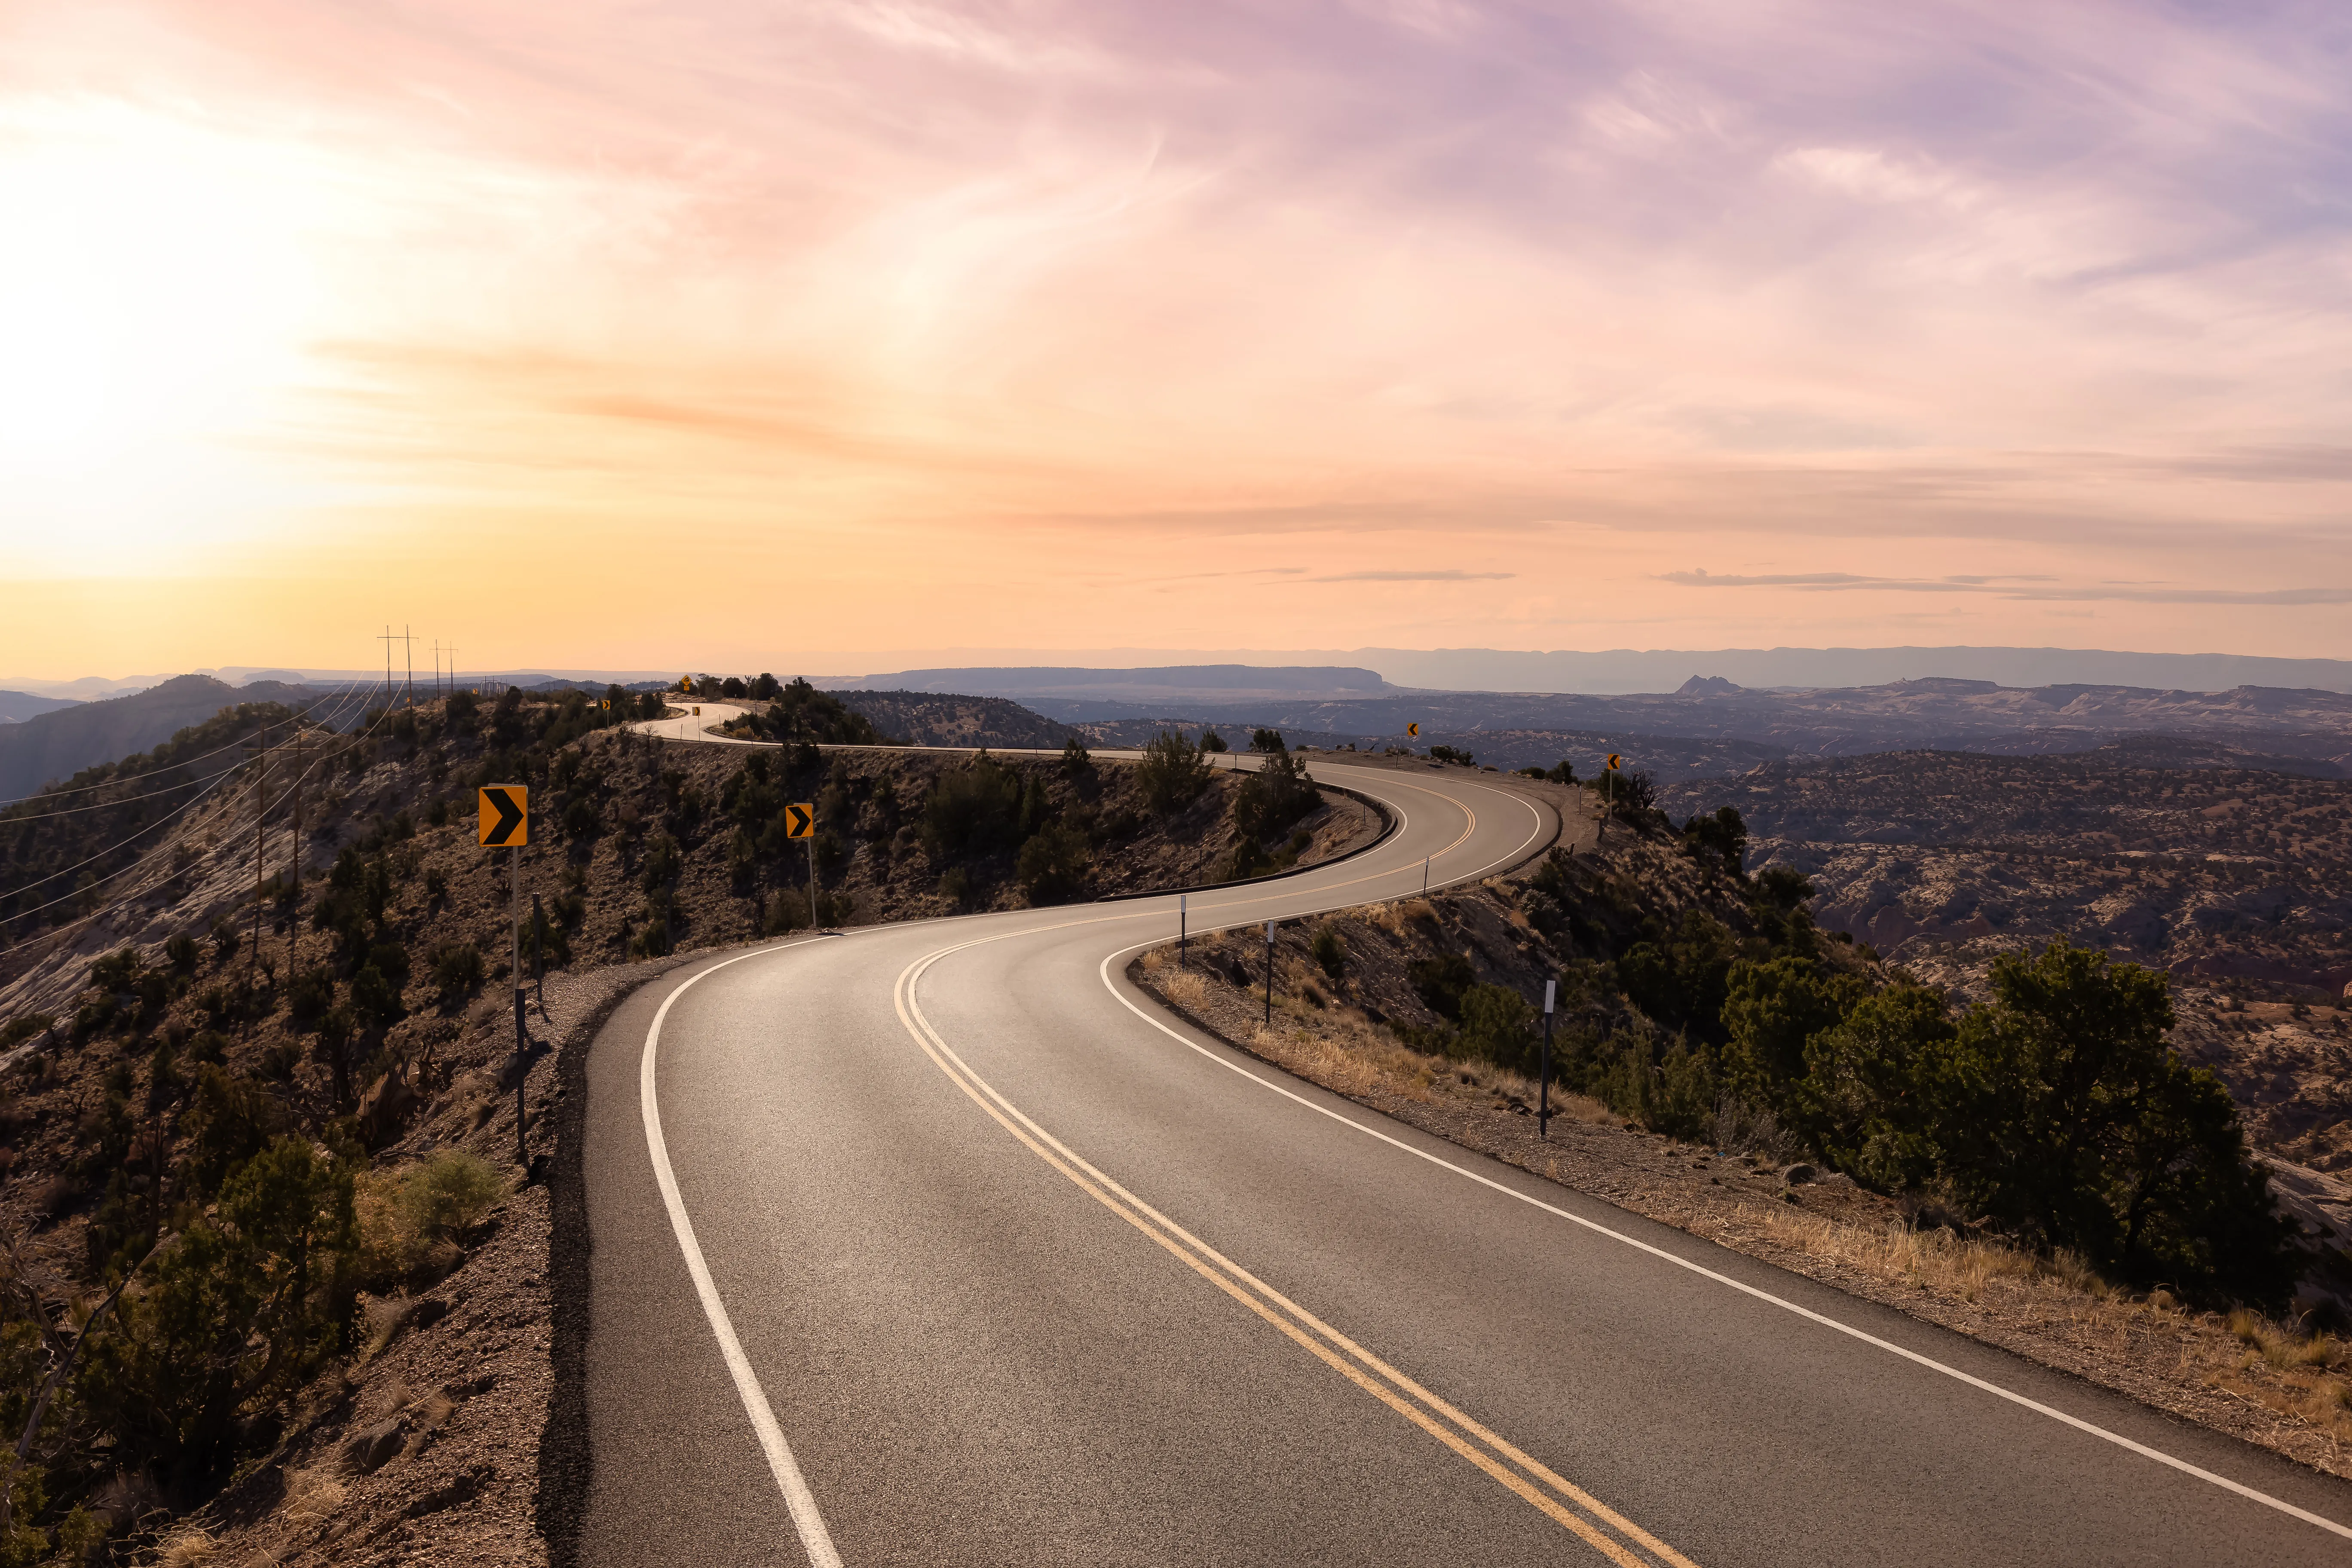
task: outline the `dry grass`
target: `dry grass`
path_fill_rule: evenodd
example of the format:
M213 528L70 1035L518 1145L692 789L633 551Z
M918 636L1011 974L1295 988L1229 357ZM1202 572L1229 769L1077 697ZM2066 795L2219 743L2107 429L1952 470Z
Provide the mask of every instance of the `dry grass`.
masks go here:
M1197 1009L1204 1004L1208 994L1206 982L1199 973L1185 971L1171 973L1162 973L1156 977L1159 988L1168 999L1181 1005Z
M1533 1109L1538 1101L1535 1079L1484 1063L1458 1063L1412 1049L1355 1009L1321 994L1322 973L1286 952L1278 965L1275 1027L1255 1027L1249 1047L1255 1053L1342 1094L1360 1096L1381 1090L1427 1103L1447 1091L1481 1090L1497 1106ZM1198 1013L1209 1006L1213 992L1209 977L1198 969L1176 969L1163 949L1143 954L1139 966L1151 987L1168 1001ZM1566 1120L1607 1125L1622 1120L1597 1100L1554 1088L1551 1114ZM1424 904L1415 899L1402 905L1371 905L1367 917L1397 931ZM1222 933L1202 939L1197 945L1210 951L1224 944Z
M216 1560L219 1547L214 1537L204 1529L192 1527L176 1533L163 1543L158 1561L160 1568L204 1568Z
M1763 1227L1777 1239L1810 1255L1848 1267L1890 1283L1940 1289L1974 1302L1994 1279L2033 1280L2052 1272L2039 1259L1997 1243L1958 1237L1943 1230L1917 1231L1895 1224L1880 1229L1848 1226L1797 1209L1764 1211Z
M316 1529L329 1522L345 1500L346 1488L323 1467L288 1472L285 1493L279 1508L288 1524L298 1529Z
M2178 1342L2178 1372L2184 1379L2224 1391L2308 1425L2340 1447L2352 1438L2352 1347L2326 1333L2307 1334L2242 1308L2222 1315L2187 1311L2162 1289L2137 1298L2100 1277L2071 1253L2044 1259L1995 1242L1959 1237L1944 1230L1915 1231L1897 1224L1876 1229L1850 1226L1796 1209L1764 1211L1762 1226L1774 1239L1807 1255L1895 1285L1987 1303L1998 1294L2004 1308L2024 1308L2041 1321L2061 1323L2084 1342L2124 1352L2146 1342Z
M1259 1028L1255 1032L1250 1047L1257 1054L1344 1095L1358 1095L1384 1090L1420 1100L1432 1099L1428 1079L1415 1072L1415 1064L1423 1059L1399 1047L1388 1046L1370 1036L1368 1027L1359 1038L1334 1038L1335 1031L1300 1027Z

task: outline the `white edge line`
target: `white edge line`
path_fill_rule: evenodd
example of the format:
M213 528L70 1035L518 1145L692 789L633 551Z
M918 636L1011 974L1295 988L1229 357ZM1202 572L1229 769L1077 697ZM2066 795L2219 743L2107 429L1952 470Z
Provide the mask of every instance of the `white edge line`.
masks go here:
M697 970L665 997L649 1026L640 1062L640 1102L650 1162L674 1232L700 1302L813 1568L843 1568L818 1507L734 1329L711 1277L669 1162L657 1105L657 1049L661 1028L673 1004L701 979L730 965L805 943L761 946ZM948 952L1075 924L1108 923L1164 912L1139 907L1131 912L1003 933L960 945ZM1497 860L1459 880L1474 880L1504 861ZM1402 805L1390 803L1399 814L1401 833L1408 819ZM1521 805L1530 804L1507 791L1495 791ZM1539 833L1542 814L1529 805ZM903 929L877 926L867 930Z
M1271 1091L1353 1130L1460 1176L1691 1272L2236 1494L2351 1540L2352 1529L2058 1409L1580 1215L1415 1146L1310 1100L1192 1040L1141 1008L1113 983L1109 967L1115 960L1160 943L1156 940L1126 948L1105 958L1098 973L1110 994L1146 1023L1208 1059Z
M699 970L677 986L664 999L648 1030L641 1058L640 1085L643 1118L652 1165L678 1244L706 1314L812 1568L841 1568L842 1563L813 1495L736 1333L707 1266L668 1160L656 1102L656 1051L662 1024L676 1000L702 978L732 963L778 950L763 947Z

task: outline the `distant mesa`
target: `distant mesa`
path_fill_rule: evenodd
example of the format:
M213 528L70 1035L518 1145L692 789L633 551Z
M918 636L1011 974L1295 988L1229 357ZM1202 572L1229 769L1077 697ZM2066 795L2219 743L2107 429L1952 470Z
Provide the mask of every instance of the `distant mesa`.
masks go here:
M238 685L250 685L266 682L275 682L289 685L302 685L307 683L307 678L298 671L281 668L271 668L248 672L239 680Z
M1720 676L1698 676L1693 675L1674 694L1682 697L1701 697L1716 695L1738 695L1747 689Z
M1192 710L1374 700L1398 695L1401 690L1367 668L1329 666L1270 667L1221 664L1119 668L1063 667L934 668L822 679L815 684L835 690L861 689L963 694L1010 699L1044 716L1066 723Z

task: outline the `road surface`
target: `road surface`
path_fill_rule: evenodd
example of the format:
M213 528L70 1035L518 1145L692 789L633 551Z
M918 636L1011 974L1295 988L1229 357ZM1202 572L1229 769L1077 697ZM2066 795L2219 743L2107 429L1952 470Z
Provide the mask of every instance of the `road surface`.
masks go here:
M651 984L616 1011L586 1059L584 1176L591 1241L584 1404L591 1471L575 1542L585 1564L1617 1563L1621 1565L2335 1563L2352 1562L2352 1489L2257 1450L1457 1149L1285 1076L1173 1022L1122 982L1127 954L1175 934L1173 898L864 928L709 957ZM1402 828L1366 854L1276 881L1191 896L1193 927L1253 924L1419 891L1426 856L1436 882L1475 879L1540 850L1561 825L1489 773L1356 767L1317 755L1315 773L1391 802Z

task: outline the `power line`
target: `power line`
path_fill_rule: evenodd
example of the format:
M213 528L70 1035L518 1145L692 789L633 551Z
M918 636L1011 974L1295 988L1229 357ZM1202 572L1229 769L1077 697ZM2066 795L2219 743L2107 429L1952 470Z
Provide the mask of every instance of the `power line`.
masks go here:
M169 822L192 807L217 786L218 781L242 770L233 767L215 776L215 783L198 795L152 823L148 824L89 857L49 874L0 893L0 900L12 899L103 858L113 852Z
M186 780L162 789L115 800L46 813L0 817L0 829L18 823L43 820L65 816L108 809L173 793L195 783L216 779L235 771L243 764L237 763L218 772ZM29 800L40 797L25 797Z
M212 776L212 782L198 794L153 822L145 825L103 849L78 862L34 880L0 893L0 900L14 898L100 859L160 826L166 824L191 808L224 779L240 769L232 767ZM263 738L266 744L266 733L270 725L266 722L237 744L249 743L257 737ZM109 879L122 873L119 871L110 874ZM133 861L133 866L144 862L141 861ZM38 908L50 907L46 903Z
M314 767L323 765L356 748L359 743L366 739L389 720L391 713L391 709L387 708L379 713L376 722L370 725L368 729L353 738L350 744L334 752L322 754ZM37 906L4 916L0 916L0 924L20 920L61 903L68 902L81 896L90 889L78 889L72 892L53 899ZM168 847L159 847L113 872L107 874L100 879L97 886L104 882L116 879L149 863L163 853ZM96 919L121 901L118 899L64 926L54 928L50 934L54 934L73 929L73 927ZM101 857L106 853L110 853L112 848L118 848L156 826L160 826L161 822L170 820L169 816L159 820L159 824L152 824L115 845L107 851L100 852ZM196 804L203 796L199 795L174 810L172 815L175 816ZM0 897L13 896L42 884L36 882L27 884L23 888L13 889L10 894ZM217 847L202 852L196 858L199 862L217 852ZM66 868L71 870L89 864L89 860L86 860L74 867ZM45 881L54 879L53 876L41 879ZM233 773L239 770L232 769L226 772ZM210 787L204 793L210 794ZM304 772L306 775L310 769L306 768ZM281 795L280 801L286 797Z

